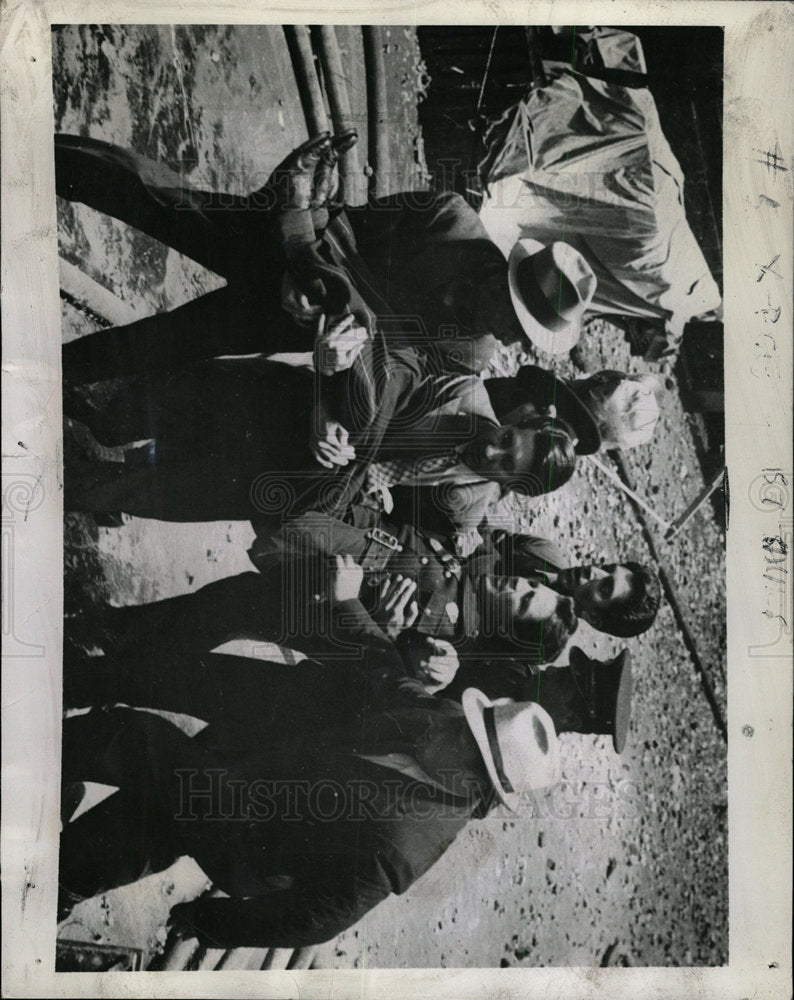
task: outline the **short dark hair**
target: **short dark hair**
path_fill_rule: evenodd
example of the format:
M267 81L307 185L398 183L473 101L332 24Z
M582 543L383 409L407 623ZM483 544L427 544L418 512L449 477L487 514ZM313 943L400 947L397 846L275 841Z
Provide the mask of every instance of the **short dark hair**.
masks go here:
M559 595L555 610L551 617L542 621L531 621L524 619L514 620L511 628L514 648L524 653L528 653L528 662L539 664L551 663L558 657L578 626L578 620L575 610L573 598ZM533 654L527 647L534 647L537 652Z
M635 562L620 563L631 571L633 579L632 591L631 595L612 609L601 612L588 612L583 617L597 630L622 638L636 637L649 629L655 620L661 600L661 584L657 573L649 566Z
M529 496L537 496L554 491L564 485L572 476L576 465L575 436L567 423L556 417L538 417L534 415L528 415L516 425L523 428L535 425L537 434L536 443L536 453L538 457L532 470L505 483L504 487Z

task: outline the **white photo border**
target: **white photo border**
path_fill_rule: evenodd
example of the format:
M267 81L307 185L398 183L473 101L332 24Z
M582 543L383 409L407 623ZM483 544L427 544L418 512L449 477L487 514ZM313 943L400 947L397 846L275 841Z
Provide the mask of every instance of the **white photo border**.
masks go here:
M3 985L7 996L276 997L481 997L636 997L645 993L658 998L787 997L791 995L791 709L792 701L791 556L794 531L794 463L791 450L794 239L794 9L788 4L742 0L686 0L574 3L569 0L514 3L474 0L372 3L368 0L347 0L343 8L321 0L159 3L142 0L10 0L0 15L0 132L2 159L3 497L2 859ZM334 970L270 972L71 974L54 972L59 809L63 514L62 509L59 292L54 182L51 25L63 23L196 23L569 24L585 18L593 24L720 25L725 27L724 130L724 282L726 394L726 454L730 480L730 526L727 534L730 938L729 965L719 968L596 968L449 970ZM770 540L777 538L788 546L787 573L769 573ZM773 330L761 314L770 285L781 311ZM758 277L774 259L781 278L766 283ZM780 169L769 167L766 150L778 151Z

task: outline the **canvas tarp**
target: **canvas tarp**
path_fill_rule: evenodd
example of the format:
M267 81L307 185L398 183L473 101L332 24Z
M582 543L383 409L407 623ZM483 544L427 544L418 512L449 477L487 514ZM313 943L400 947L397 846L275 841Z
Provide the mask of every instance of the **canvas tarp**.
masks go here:
M686 219L683 198L684 175L663 134L652 95L647 88L626 88L588 77L558 64L546 64L550 82L507 111L486 134L487 154L481 165L481 178L487 191L481 210L482 221L506 256L517 239L529 236L546 244L559 239L578 247L596 272L598 285L591 313L642 317L663 324L670 350L676 347L688 319L718 308L721 295Z

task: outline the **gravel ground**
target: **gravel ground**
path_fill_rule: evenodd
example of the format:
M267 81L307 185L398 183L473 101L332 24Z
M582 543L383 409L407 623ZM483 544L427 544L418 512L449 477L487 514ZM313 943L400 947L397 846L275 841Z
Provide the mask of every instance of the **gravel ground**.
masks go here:
M322 952L322 964L343 967L717 965L727 961L727 796L726 751L670 608L664 605L651 631L628 642L636 668L630 745L619 759L603 737L564 736L564 783L521 819L497 814L470 825L443 859L403 897L388 900ZM251 188L307 134L279 29L267 27L67 27L54 31L56 130L107 139L181 166L191 183L239 193ZM66 515L65 570L70 614L92 595L123 605L180 593L249 567L245 551L253 534L248 523L170 524L126 518L120 527L99 527L86 515ZM145 313L174 306L218 285L218 278L124 226L81 207L60 203L60 254ZM549 499L514 510L516 521L557 540L574 561L650 557L630 502L591 465L583 461L573 479ZM724 539L707 504L672 543L657 541L662 558L671 567L682 610L724 713L725 695ZM61 936L158 948L169 906L202 890L205 878L192 862L183 860L168 872L79 906ZM679 513L703 485L692 428L673 384L653 442L626 455L638 489L667 520ZM391 28L385 35L395 171L407 187L426 182L415 105L426 82L415 37L409 29ZM617 329L603 321L591 321L580 343L585 367L642 370ZM351 100L361 116L365 108L360 45L354 30L343 29L339 39L349 56ZM613 656L621 644L582 625L575 641L596 656ZM80 313L63 303L63 338L78 336L92 328Z

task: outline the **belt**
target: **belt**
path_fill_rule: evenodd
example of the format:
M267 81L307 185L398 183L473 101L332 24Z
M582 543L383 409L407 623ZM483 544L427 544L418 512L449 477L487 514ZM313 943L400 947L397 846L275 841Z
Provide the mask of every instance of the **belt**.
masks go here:
M360 560L360 564L365 573L379 571L385 568L394 552L403 552L403 546L395 536L379 528L374 528L367 531L365 535L367 542Z

